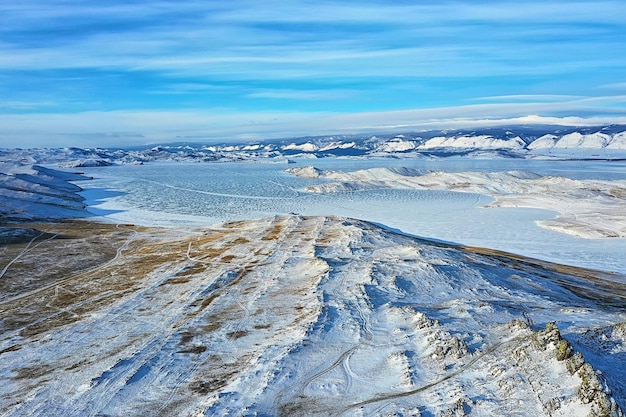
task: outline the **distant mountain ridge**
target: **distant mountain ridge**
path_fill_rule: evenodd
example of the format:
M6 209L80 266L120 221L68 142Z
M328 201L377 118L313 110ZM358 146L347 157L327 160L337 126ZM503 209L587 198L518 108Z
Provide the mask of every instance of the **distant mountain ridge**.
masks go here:
M290 157L386 157L442 157L458 155L473 157L553 158L566 159L626 159L626 125L614 125L575 127L544 125L517 125L512 126L471 129L435 130L375 135L362 134L315 136L236 143L209 144L195 143L175 143L127 148L82 148L34 149L0 149L0 158L31 164L56 163L70 167L93 166L103 166L113 164L138 164L154 161L198 161L202 162L221 161L256 160L264 159L280 161Z

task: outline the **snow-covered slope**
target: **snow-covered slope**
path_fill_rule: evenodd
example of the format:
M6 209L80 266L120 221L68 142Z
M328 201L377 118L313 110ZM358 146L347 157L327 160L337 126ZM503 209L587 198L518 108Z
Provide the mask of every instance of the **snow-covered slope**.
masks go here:
M603 156L607 157L625 155L622 151L626 150L626 132L622 132L611 134L599 131L591 133L572 132L561 136L549 135L545 135L528 145L528 149L534 154L549 154L574 157L582 157Z
M367 189L393 188L400 189L433 189L485 194L494 197L495 201L489 206L500 207L531 207L555 211L560 214L555 219L537 222L541 226L557 231L585 238L626 238L626 181L576 180L563 177L548 176L544 177L525 171L495 172L491 173L479 172L431 172L426 174L410 169L375 168L350 172L336 171L322 171L307 167L286 169L287 172L304 177L328 178L333 182L307 187L306 191L321 193L353 191Z
M578 132L574 132L563 136L555 143L554 148L587 148L598 149L605 148L612 139L611 136L598 132L596 133L585 135Z
M339 149L343 150L353 148L356 146L356 143L353 141L345 143L337 141L335 142L331 142L320 148L319 151L324 152L326 152L334 150Z
M607 148L609 149L613 149L626 150L626 131L613 135L611 141L608 143Z
M45 227L50 236L31 246L19 242L0 248L3 264L12 261L0 279L0 414L7 416L96 415L211 416L413 416L506 415L551 416L623 415L617 406L625 404L626 343L623 278L535 262L498 253L444 245L393 233L363 222L337 218L291 216L233 223L196 232L148 230L126 226L56 223Z
M388 153L405 152L413 150L417 148L417 143L413 140L407 140L404 135L400 135L382 143L376 147L375 151L377 152Z
M517 137L510 139L501 139L486 135L469 136L463 135L462 136L440 137L436 137L428 140L418 147L421 149L444 148L460 148L483 149L489 150L494 149L514 149L519 150L524 148L526 144L521 138Z
M32 220L53 219L82 216L87 214L84 210L83 198L77 194L82 188L68 182L87 179L82 175L55 170L39 166L25 165L6 162L0 162L0 217L4 220Z
M280 148L285 151L295 151L310 152L314 152L318 150L320 148L316 145L308 142L307 143L301 144L299 145L294 143L284 146Z
M531 150L552 149L555 146L559 139L559 137L555 135L551 134L547 134L540 137L528 145L527 148Z

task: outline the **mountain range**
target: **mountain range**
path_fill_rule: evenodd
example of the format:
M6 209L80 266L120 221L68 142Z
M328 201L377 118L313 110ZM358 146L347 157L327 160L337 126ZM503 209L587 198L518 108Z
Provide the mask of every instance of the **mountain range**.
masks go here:
M0 157L27 164L62 164L67 167L98 166L117 164L138 164L154 161L229 161L258 159L279 161L292 157L398 157L445 157L450 156L528 158L583 159L626 159L626 125L613 125L586 127L577 127L534 125L525 125L477 129L437 130L380 135L357 134L345 135L312 136L241 143L231 142L207 144L182 142L126 148L94 148L0 149Z

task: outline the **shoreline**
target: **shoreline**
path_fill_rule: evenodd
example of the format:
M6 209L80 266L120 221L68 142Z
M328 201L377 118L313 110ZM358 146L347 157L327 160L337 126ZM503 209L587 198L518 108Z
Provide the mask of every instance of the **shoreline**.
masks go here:
M607 271L626 272L626 267L621 261L620 253L622 246L626 251L626 239L582 239L571 234L561 233L537 224L543 221L553 221L556 211L519 207L503 207L477 208L474 204L489 205L494 203L494 198L483 193L474 195L455 191L442 191L446 193L471 196L460 198L434 194L416 202L417 206L413 206L406 202L391 211L388 202L373 200L371 205L365 193L345 194L339 201L337 207L325 207L322 199L308 210L300 208L284 210L275 214L286 215L293 212L309 215L333 215L360 219L402 230L409 234L471 246L479 246L544 260L549 262ZM189 214L174 214L123 207L124 196L120 196L120 201L115 201L115 191L108 187L118 182L106 178L94 185L109 188L100 190L93 196L94 209L112 213L106 221L140 224L144 226L173 227L191 229L219 224L227 220L241 220L265 218L274 214L243 211L228 219ZM144 171L145 166L127 168L129 177L134 175L135 170ZM114 195L112 200L101 200L102 192ZM443 211L437 209L435 204L449 204ZM210 204L209 200L205 203L202 196L197 196L200 204ZM206 205L200 209L210 215L211 211ZM219 206L220 202L215 201L222 213L229 208ZM538 240L537 247L533 247L533 239ZM415 210L416 216L410 216L409 211ZM428 191L436 194L440 191ZM462 208L462 213L456 214Z
M431 229L416 230L398 219L390 221L389 215L381 212L375 216L369 215L361 216L362 220L383 225L390 229L398 229L408 234L433 240L449 241L462 246L476 246L543 260L552 263L622 273L626 272L624 265L612 254L621 247L615 243L626 241L623 239L585 240L585 248L579 248L581 257L575 250L572 254L563 253L528 251L513 240L516 236L499 236L504 244L491 244L487 236L476 239L470 224L460 226L471 228L466 230L448 230L443 233L435 233L442 226L434 224L434 233L427 231ZM215 226L224 223L225 219L190 215L170 214L132 209L128 210L114 201L115 197L119 197L121 192L111 188L90 187L81 181L90 179L83 176L71 189L77 194L69 200L73 202L80 200L87 207L79 212L72 211L72 217L90 219L113 224L122 223L130 223L138 225L190 230ZM57 204L35 205L36 210L33 215L12 219L18 222L28 218L41 221L57 219L66 217ZM510 215L499 218L493 215L496 211L482 211L478 221L505 221ZM568 248L568 239L559 237L562 233L558 233L552 237L548 236L550 241L561 242L554 247ZM78 174L64 171L57 171L59 181L67 182L67 178ZM257 217L243 217L234 220L251 220L269 217L261 214ZM515 219L530 215L528 208L516 215ZM40 187L36 178L30 177L33 189ZM358 214L354 215L336 214L342 217L359 218ZM56 171L46 168L45 171L48 176ZM517 210L510 208L481 210ZM597 254L606 254L606 257L598 257ZM82 191L76 192L81 185ZM525 239L523 233L519 239ZM48 217L40 216L47 213ZM548 219L540 221L555 221ZM63 185L62 189L69 188ZM144 221L137 222L138 218ZM307 213L313 215L318 213Z

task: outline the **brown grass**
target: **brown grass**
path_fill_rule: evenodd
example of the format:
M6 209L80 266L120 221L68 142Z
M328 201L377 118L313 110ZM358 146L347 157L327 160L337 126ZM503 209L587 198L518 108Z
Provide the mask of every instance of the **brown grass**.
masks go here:
M620 188L614 187L616 188L611 188L608 192L609 195L615 198L622 199L626 199L626 188Z
M261 240L266 241L274 241L279 239L284 230L284 226L278 222L275 222L270 230L268 231L266 235L261 238Z
M248 330L239 330L235 331L227 333L227 336L232 339L238 339L246 336L250 333L249 332Z
M78 221L31 225L29 227L61 235L65 238L46 241L37 246L31 246L30 251L13 263L0 282L0 331L19 330L23 336L30 336L75 322L91 312L106 307L141 288L145 279L165 262L186 261L184 242L165 242L146 233L135 237L135 230L141 231L146 229ZM5 265L13 259L5 253L0 260ZM119 259L114 262L118 248L122 248ZM126 249L121 245L128 243Z

